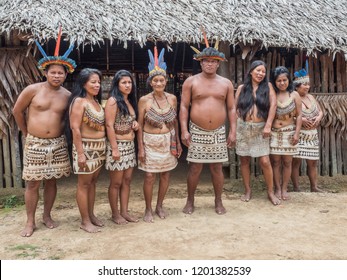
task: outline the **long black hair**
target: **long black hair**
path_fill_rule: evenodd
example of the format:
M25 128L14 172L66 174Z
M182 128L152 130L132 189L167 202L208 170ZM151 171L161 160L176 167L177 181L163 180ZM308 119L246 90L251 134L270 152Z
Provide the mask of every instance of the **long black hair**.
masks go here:
M288 85L287 90L289 93L293 92L294 89L292 80L289 71L286 67L282 66L279 66L272 70L271 74L270 81L272 84L277 95L279 92L280 91L276 85L276 81L279 75L284 74L285 74L288 79L289 84Z
M136 86L134 82L134 80L130 72L126 70L119 70L115 75L113 79L110 91L110 96L111 96L116 100L117 104L118 107L122 115L129 115L130 113L124 99L123 95L119 89L119 83L121 79L125 77L129 77L131 79L132 85L131 93L129 94L128 99L134 110L136 115L137 115L137 105L136 90Z
M255 99L253 93L253 89L251 73L255 68L261 65L266 68L266 63L260 60L257 60L252 62L244 80L244 84L239 95L238 100L237 106L236 108L238 113L242 118L245 121L249 112L255 104L258 109L257 117L261 118L266 120L268 116L268 112L270 107L269 93L270 89L269 90L268 80L266 76L264 78L259 84L257 89Z
M85 68L81 70L76 79L73 87L69 102L70 106L73 104L74 100L78 97L82 97L82 98L86 97L87 93L87 92L84 87L85 85L93 74L97 74L99 77L101 83L102 77L102 73L98 69L90 68ZM102 90L101 85L99 91L95 98L100 104L101 102L102 94Z

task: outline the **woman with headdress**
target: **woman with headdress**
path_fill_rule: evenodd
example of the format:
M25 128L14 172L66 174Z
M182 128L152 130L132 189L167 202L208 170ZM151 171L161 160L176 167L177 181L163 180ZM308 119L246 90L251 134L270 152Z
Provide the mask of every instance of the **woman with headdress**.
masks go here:
M277 105L276 114L272 126L270 146L270 155L273 171L275 190L275 195L280 199L285 200L289 199L287 189L291 174L292 161L293 155L298 155L297 143L298 143L301 126L302 117L301 112L301 99L299 95L296 91L293 91L293 86L288 69L283 66L279 66L272 71L271 78L271 82L275 90L277 99Z
M291 177L294 189L294 191L300 191L299 184L299 173L302 159L305 159L307 164L307 172L310 182L310 186L311 192L321 192L317 185L317 166L319 158L319 143L317 127L318 127L323 116L323 113L318 103L313 95L309 94L310 86L310 81L308 73L308 64L306 61L306 68L294 73L294 79L293 83L296 90L300 95L302 103L302 126L300 131L298 147L299 155L294 156L292 164L292 173Z
M270 140L272 123L276 112L276 95L272 86L268 81L266 74L266 65L263 61L257 60L252 62L245 78L244 84L239 86L236 93L236 109L238 117L237 122L236 145L236 153L240 156L241 166L241 172L245 189L245 193L241 198L242 201L248 202L251 198L250 173L250 163L251 157L255 157L259 158L259 162L263 172L269 200L275 205L280 204L280 200L275 196L273 188L273 173L269 157L270 149Z
M155 212L160 218L164 219L167 215L163 208L163 201L169 185L170 170L174 169L177 165L177 158L180 157L182 150L178 135L177 108L177 100L175 95L165 92L165 87L167 82L166 69L166 65L163 58L164 54L163 48L158 59L156 46L154 50L154 57L150 50L148 50L150 59L148 83L152 88L152 92L140 98L138 106L139 115L138 118L139 127L138 136L138 145L139 169L145 171L144 185L143 185L146 207L144 217L144 222L153 222L152 200L153 186L156 178L156 174L159 173L159 187L156 207Z
M128 222L137 222L138 220L130 216L128 212L128 206L130 191L130 186L133 170L136 165L136 160L134 140L135 136L134 132L138 130L139 126L136 120L137 110L137 105L134 80L130 72L125 70L120 70L114 76L110 92L110 96L106 103L105 110L106 124L108 140L107 144L106 161L105 168L110 171L110 183L108 191L108 195L112 213L112 220L118 224L124 224ZM118 198L120 201L120 212L118 208Z
M101 82L102 74L98 69L85 68L78 74L70 99L70 107L69 111L70 123L73 139L73 169L75 174L78 174L78 180L76 198L82 220L80 228L90 233L101 231L98 229L104 225L94 214L94 209L96 186L96 182L100 171L105 159L106 138L105 137L105 120L104 111L100 104L101 100Z

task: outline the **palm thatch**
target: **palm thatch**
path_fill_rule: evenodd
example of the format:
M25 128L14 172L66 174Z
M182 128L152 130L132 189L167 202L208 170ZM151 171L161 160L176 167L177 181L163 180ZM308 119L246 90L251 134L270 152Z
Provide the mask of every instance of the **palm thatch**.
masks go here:
M10 122L13 122L12 114L11 111L16 97L21 91L27 85L38 81L41 75L36 66L37 62L36 61L30 52L28 54L26 48L0 48L0 120L0 140L7 132L7 127L11 128L16 127Z
M171 42L180 41L197 43L201 41L200 26L204 26L209 39L218 38L222 41L235 45L241 43L245 45L259 42L266 47L283 47L305 49L309 54L318 51L327 50L334 54L338 52L347 53L347 1L315 0L298 1L290 0L275 0L271 1L259 0L159 0L143 1L91 0L58 1L46 0L3 0L0 9L0 34L18 30L24 34L28 34L30 40L35 39L44 40L55 38L58 26L61 22L66 37L78 45L88 43L95 44L102 43L105 39L122 41L126 44L127 40L136 40L142 45L149 39Z

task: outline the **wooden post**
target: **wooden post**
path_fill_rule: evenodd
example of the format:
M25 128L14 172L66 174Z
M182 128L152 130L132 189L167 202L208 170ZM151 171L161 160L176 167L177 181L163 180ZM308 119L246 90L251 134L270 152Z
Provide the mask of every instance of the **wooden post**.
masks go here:
M0 141L0 170L2 171L4 167L4 164L2 158L3 160L3 146L2 142L3 142L1 138ZM3 172L0 172L0 187L1 189L4 188L4 176Z
M16 125L13 125L13 129L11 132L11 149L12 167L12 171L13 187L18 188L22 188L23 186L23 182L21 177L22 173L21 163L20 154L20 149L19 140L20 142L19 136L18 129Z
M332 176L336 175L337 173L337 167L336 148L335 133L333 125L330 125L329 129L330 141L330 145L331 163L329 175Z
M218 69L218 74L226 78L230 79L230 77L229 66L227 62L220 62L220 65ZM225 42L221 42L219 45L219 50L223 53L224 53L226 58L229 59L230 55L230 49L229 44Z
M340 130L336 133L336 156L337 170L337 174L342 174L342 167L343 163L342 156L342 144L341 142L342 134ZM347 164L346 161L345 164Z
M235 70L235 57L231 57L227 60L229 60L229 66L230 80L231 80L233 84L235 89L237 89L238 85L237 83L236 85L237 80Z
M314 59L314 87L313 91L316 92L321 92L321 83L320 74L321 72L319 64L320 54L318 54L317 59Z
M326 54L322 54L320 58L321 65L322 79L322 85L321 92L328 92L328 82L329 76L328 67L327 56Z
M335 92L334 74L334 67L332 59L332 57L328 55L327 56L328 74L328 79L329 91L327 92Z
M347 63L344 59L344 56L342 56L341 63L341 79L342 87L342 91L345 92L347 91L347 70L346 63Z
M9 135L5 135L2 140L3 142L3 149L4 167L4 171L5 187L8 188L12 187L11 172L11 158L9 140Z
M236 66L237 84L238 86L242 84L244 79L243 72L243 65L241 55L237 55L236 58ZM246 69L245 71L247 71Z
M341 61L341 55L342 54L338 53L336 55L336 84L337 92L342 92L343 90L342 78L341 67L344 62L345 61Z

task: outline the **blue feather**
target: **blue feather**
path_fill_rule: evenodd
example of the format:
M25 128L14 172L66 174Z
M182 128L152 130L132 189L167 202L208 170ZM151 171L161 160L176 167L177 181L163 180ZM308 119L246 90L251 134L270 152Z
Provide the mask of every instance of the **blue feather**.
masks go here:
M43 56L43 57L47 58L47 55L37 40L35 40L35 42L39 50Z
M149 49L148 52L150 61L148 65L148 67L149 71L153 70L155 66L154 57L151 51Z
M71 45L70 43L70 46L68 50L66 51L62 57L62 58L66 59L72 51L74 47L74 46L73 42Z
M161 69L166 70L167 68L167 66L165 62L164 61L164 55L165 49L163 48L160 53L159 57L158 58L158 65Z

